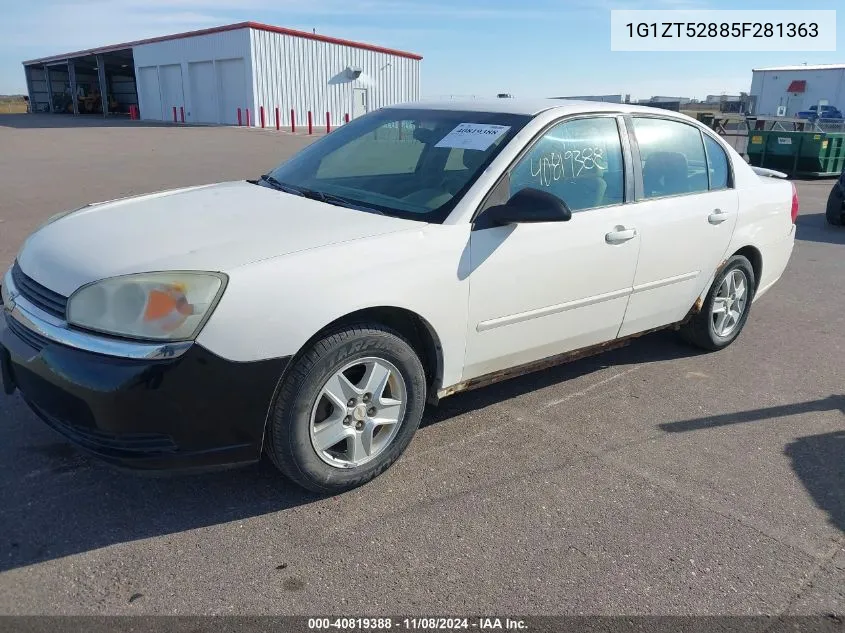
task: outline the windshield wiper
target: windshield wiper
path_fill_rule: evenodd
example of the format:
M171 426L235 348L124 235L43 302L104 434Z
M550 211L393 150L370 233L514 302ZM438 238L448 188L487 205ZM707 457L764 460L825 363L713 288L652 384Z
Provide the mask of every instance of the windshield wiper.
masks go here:
M375 213L381 215L386 215L382 211L347 199L342 197L315 190L300 187L296 187L299 194L307 198L317 200L328 204Z
M277 190L298 195L303 195L303 193L297 188L285 184L268 174L264 174L259 178L263 181L267 183L272 187Z
M267 183L273 188L283 192L290 193L337 206L366 211L381 215L385 215L383 212L375 208L360 204L341 197L310 189L287 184L280 181L271 175L267 174L261 176L261 180Z

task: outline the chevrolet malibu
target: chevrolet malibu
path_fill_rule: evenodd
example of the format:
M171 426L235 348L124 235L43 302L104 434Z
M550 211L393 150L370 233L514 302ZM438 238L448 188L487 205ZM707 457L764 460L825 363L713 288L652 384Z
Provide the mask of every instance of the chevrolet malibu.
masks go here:
M505 100L412 104L377 110L334 131L259 179L193 187L93 204L54 217L28 237L3 279L0 360L5 393L17 391L44 422L79 446L119 466L151 470L204 468L253 462L264 454L295 483L331 494L365 483L392 465L411 442L427 402L619 344L646 332L673 326L700 349L718 350L732 344L747 322L752 304L781 277L793 249L798 202L794 186L778 173L751 167L707 127L677 113L615 103Z

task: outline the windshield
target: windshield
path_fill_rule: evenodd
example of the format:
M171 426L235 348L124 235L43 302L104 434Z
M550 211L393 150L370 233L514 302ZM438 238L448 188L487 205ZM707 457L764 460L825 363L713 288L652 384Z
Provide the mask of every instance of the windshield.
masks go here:
M271 172L261 184L303 191L313 197L334 203L348 202L360 210L370 209L389 215L428 222L442 222L480 174L512 137L530 120L530 116L470 111L396 109L379 110L354 120L311 145Z

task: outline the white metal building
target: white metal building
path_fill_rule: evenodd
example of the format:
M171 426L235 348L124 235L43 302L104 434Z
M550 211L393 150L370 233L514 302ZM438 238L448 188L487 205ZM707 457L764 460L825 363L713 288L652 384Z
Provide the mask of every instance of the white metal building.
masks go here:
M315 127L325 127L327 115L333 126L382 106L420 99L419 55L315 34L250 22L236 24L32 60L23 62L33 111L110 114L129 111L131 106L138 106L141 119L170 121L175 117L188 123L238 124L239 118L243 124L260 125L262 108L266 126L275 126L277 107L281 126L290 127L292 110L297 127L304 126L311 111Z
M753 113L759 115L778 115L778 107L783 106L784 116L793 116L798 112L807 109L823 100L845 112L845 64L830 64L828 65L799 65L754 69L750 94L756 101Z

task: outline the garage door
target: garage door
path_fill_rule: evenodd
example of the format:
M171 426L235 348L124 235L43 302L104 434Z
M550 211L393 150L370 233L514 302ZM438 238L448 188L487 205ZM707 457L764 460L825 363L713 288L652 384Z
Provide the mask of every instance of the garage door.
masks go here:
M246 78L244 58L236 58L238 59L218 60L216 64L218 77L218 84L220 88L220 121L227 124L237 124L237 108L247 108L246 97Z
M212 61L189 63L190 87L191 102L192 104L191 121L205 123L219 123L218 114L216 84L213 63Z
M149 67L141 67L138 69L139 105L141 118L148 120L162 120L162 106L160 88L158 76L158 68L154 66Z
M182 81L182 67L178 64L164 65L159 67L159 73L161 84L161 97L164 108L164 115L166 120L171 120L173 116L173 107L176 107L178 113L180 108L184 106L184 95Z

